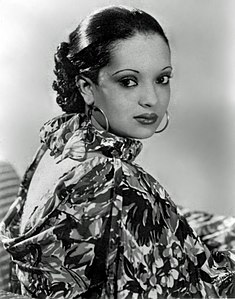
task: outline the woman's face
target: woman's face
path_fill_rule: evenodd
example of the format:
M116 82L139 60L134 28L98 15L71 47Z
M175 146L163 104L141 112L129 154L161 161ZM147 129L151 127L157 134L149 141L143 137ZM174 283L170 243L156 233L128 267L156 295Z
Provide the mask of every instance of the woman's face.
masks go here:
M99 71L98 85L92 85L92 95L94 105L102 109L107 116L110 126L110 132L120 136L140 139L147 138L153 135L160 123L167 109L170 98L170 85L169 81L172 71L169 48L163 38L157 34L137 34L131 38L120 42L119 41L112 51L110 63ZM101 114L94 115L99 124L104 125Z

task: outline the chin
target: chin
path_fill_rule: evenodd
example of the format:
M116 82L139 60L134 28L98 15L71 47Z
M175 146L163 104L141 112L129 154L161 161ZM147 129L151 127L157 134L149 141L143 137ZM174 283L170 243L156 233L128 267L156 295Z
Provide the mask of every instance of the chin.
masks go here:
M129 127L129 130L120 130L120 128L119 126L119 130L112 130L111 128L110 132L118 136L123 137L135 139L146 139L152 137L155 132L156 128L151 127L147 127L143 128L137 127L137 128L135 127L131 129L131 127Z
M143 130L139 129L138 131L134 132L132 132L129 136L130 138L139 139L145 139L149 138L154 135L155 131L156 130L151 129L147 129Z
M133 137L131 138L138 139L147 139L153 136L154 133L146 135L135 136L137 137Z

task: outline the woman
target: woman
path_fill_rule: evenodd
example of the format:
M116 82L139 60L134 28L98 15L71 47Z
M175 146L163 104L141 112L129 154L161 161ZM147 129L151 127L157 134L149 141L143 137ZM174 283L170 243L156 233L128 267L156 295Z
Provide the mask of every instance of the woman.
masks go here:
M2 224L2 238L16 266L16 273L22 288L22 292L36 298L149 298L227 297L233 294L234 264L231 253L212 256L174 204L162 186L133 161L143 147L139 139L151 137L155 132L162 131L158 128L165 114L168 122L167 108L170 98L170 80L172 73L169 43L159 23L152 17L143 11L118 7L107 7L88 16L69 37L69 42L61 44L55 56L57 81L53 85L58 94L57 101L65 113L45 124L41 131L42 145L25 175L19 195Z

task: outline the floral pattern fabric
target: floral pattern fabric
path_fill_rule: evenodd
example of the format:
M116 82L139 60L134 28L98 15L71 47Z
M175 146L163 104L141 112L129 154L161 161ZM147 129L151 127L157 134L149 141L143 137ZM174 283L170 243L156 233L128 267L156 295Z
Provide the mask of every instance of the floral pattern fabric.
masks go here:
M1 225L1 237L16 266L16 273L22 287L22 292L34 298L66 298L71 299L96 298L109 299L204 298L227 297L234 295L234 270L235 258L232 250L218 255L210 252L190 225L180 210L174 205L164 187L133 161L143 147L140 141L119 137L112 134L96 130L85 115L65 114L45 124L41 131L41 146L25 175L18 196ZM63 161L74 160L73 167L61 174L56 186L46 192L33 208L26 221L26 225L22 228L22 216L31 180L46 150L50 151L51 159L55 159L58 164Z

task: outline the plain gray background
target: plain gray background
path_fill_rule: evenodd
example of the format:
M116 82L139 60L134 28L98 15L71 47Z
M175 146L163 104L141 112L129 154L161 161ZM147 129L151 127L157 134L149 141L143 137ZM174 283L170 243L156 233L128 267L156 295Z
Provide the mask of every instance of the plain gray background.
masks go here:
M0 155L11 161L21 176L39 144L38 133L42 124L50 118L61 113L55 102L55 95L51 88L53 80L53 56L57 46L60 42L67 39L67 35L76 27L79 21L94 9L105 5L118 4L133 6L146 10L159 20L166 32L171 44L174 70L174 78L172 82L172 97L169 110L171 116L170 127L163 133L145 141L144 149L137 161L160 181L175 202L196 209L201 209L221 214L235 215L235 165L234 161L235 145L234 137L235 121L234 81L235 77L235 24L234 20L235 0L151 0L116 1L98 0L0 0Z

